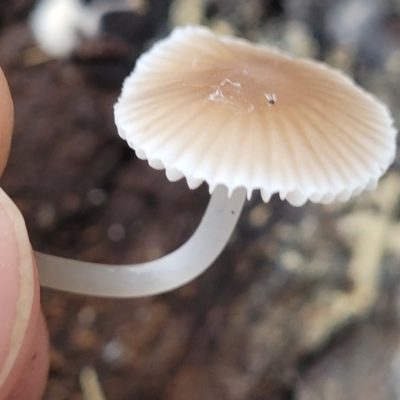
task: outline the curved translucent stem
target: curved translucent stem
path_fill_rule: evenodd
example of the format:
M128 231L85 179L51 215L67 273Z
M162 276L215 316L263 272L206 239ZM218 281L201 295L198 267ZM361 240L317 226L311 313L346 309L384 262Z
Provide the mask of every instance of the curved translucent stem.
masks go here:
M200 225L190 239L179 248L171 253L154 261L129 265L114 265L99 264L73 260L35 252L40 282L44 286L60 290L89 295L113 297L137 297L158 294L174 289L187 283L195 278L208 268L221 252L229 239L238 219L246 197L246 189L238 188L229 198L226 188L220 186L215 189Z

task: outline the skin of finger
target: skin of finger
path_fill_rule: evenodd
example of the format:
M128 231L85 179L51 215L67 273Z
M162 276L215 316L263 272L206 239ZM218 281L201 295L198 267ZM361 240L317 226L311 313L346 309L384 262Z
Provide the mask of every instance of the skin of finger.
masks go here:
M44 319L39 306L39 292L37 287L35 295L31 314L24 339L17 358L4 384L0 390L0 400L37 400L41 399L46 385L48 369L48 334Z
M5 167L10 149L13 126L14 118L14 110L10 92L6 79L1 69L0 70L0 177Z
M33 323L34 318L32 318L32 329L28 328L29 331L32 331L33 343L24 345L21 354L26 352L27 356L23 355L21 357L22 370L18 376L17 380L6 400L41 400L46 386L49 364L48 349L49 340L45 320L42 313L38 312L39 317L36 321L36 327Z
M0 188L0 276L0 300L2 319L0 326L0 376L2 383L0 390L0 399L18 399L35 400L40 398L44 388L47 375L48 361L48 339L45 326L40 312L39 285L36 269L25 226L22 216L17 208L4 192Z
M17 208L0 188L1 203L5 202L7 207L1 207L0 214L0 268L0 305L0 315L4 317L0 324L0 377L3 370L9 373L0 382L0 400L7 399L18 399L35 400L40 398L45 386L48 366L48 339L47 330L40 309L39 287L37 274L23 218ZM7 82L0 68L0 177L5 167L10 147L13 125L13 105ZM10 360L11 349L17 350L16 357L11 357L11 367L6 365ZM25 297L25 301L21 301L21 288L28 293ZM23 280L21 264L26 267ZM16 326L20 328L15 330Z

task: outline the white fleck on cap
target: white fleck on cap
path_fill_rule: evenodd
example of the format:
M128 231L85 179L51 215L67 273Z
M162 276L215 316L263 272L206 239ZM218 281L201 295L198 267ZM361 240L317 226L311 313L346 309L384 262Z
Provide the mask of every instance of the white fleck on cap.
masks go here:
M394 159L396 135L391 115L384 105L340 72L318 62L294 58L274 48L253 44L241 39L215 35L205 27L176 28L169 37L159 42L139 59L133 72L125 81L121 95L115 107L115 118L119 133L136 152L139 158L146 159L152 167L166 170L167 177L172 181L185 177L190 188L194 188L204 181L209 184L211 193L218 184L225 185L231 193L237 187L246 187L248 196L258 188L265 202L276 192L293 205L301 205L308 201L328 203L336 199L344 201L368 188L372 188Z

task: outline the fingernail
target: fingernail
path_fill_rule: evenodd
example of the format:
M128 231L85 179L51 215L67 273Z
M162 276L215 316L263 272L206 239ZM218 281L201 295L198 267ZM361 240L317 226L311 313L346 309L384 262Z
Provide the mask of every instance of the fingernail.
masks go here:
M20 353L21 346L24 340L31 314L34 297L34 273L30 245L23 218L18 209L4 191L0 188L0 307L1 311L0 332L0 399L10 385L10 374Z

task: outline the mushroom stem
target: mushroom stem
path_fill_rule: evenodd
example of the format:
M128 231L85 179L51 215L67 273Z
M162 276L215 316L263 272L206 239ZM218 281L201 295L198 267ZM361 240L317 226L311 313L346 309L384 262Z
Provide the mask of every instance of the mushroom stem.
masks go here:
M156 260L144 263L125 265L115 265L99 264L68 259L35 252L41 285L55 289L88 295L107 297L138 297L158 294L174 289L187 283L195 278L208 268L221 252L229 239L238 219L246 197L246 190L242 188L236 189L229 197L225 186L218 186L214 191L204 216L198 228L189 240L176 250L171 253Z

